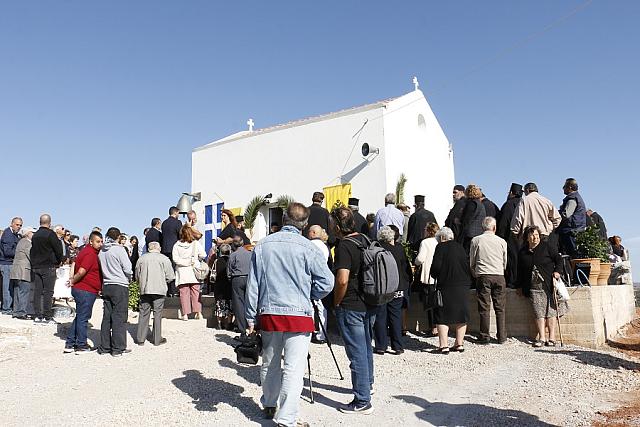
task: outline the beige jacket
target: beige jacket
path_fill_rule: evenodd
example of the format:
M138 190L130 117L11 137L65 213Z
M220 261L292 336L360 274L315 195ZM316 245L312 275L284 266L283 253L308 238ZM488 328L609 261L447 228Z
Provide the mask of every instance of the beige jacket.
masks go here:
M550 200L542 196L537 192L530 192L527 196L523 196L514 213L511 223L511 231L520 238L523 233L525 228L532 225L538 226L542 235L548 236L560 223L561 217L558 211Z
M177 286L185 284L195 284L199 283L194 274L193 267L198 261L206 258L206 254L204 248L196 241L189 243L179 241L173 246L172 255L173 261L176 265L175 274L175 285Z

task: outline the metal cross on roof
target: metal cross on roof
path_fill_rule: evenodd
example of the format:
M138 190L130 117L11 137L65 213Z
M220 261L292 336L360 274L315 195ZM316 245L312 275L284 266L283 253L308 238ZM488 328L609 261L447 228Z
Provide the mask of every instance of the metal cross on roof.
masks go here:
M249 126L249 131L252 132L253 132L254 124L253 119L251 118L247 121L247 125Z

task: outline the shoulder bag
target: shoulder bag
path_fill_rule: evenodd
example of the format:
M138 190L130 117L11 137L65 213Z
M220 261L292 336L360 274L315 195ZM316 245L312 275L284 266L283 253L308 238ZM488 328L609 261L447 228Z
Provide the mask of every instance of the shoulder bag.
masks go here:
M195 276L198 281L203 283L210 271L210 269L207 263L203 261L199 260L197 255L196 246L198 243L194 240L193 245L192 258L195 258L196 260L192 266Z

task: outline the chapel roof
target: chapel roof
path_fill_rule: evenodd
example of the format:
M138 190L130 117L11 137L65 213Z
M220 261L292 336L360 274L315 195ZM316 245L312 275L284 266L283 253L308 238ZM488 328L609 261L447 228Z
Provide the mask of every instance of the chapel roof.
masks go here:
M246 130L238 132L212 142L200 147L195 148L193 151L199 151L220 143L225 143L259 135L271 132L331 119L387 106L392 101L399 99L396 97L378 101L371 103L353 107L319 115L299 119L251 131Z

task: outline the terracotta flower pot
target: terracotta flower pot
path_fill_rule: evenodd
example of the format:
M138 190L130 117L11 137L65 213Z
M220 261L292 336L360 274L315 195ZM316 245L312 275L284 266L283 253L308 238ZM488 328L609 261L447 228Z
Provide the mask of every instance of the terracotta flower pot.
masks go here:
M597 285L607 285L611 272L611 263L600 263L600 272L597 278Z
M576 264L581 263L590 263L590 272L588 278L589 284L593 286L598 284L598 277L600 273L600 260L596 258L590 258L586 259L575 259L571 260L571 265L574 273L576 269Z

